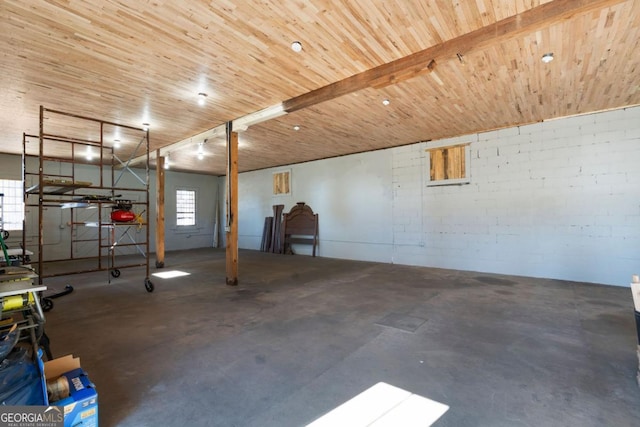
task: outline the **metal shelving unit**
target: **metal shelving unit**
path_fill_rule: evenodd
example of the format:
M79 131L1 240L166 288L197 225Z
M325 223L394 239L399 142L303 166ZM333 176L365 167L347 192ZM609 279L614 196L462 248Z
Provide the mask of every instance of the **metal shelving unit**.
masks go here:
M25 209L36 211L37 233L25 223L23 234L23 248L27 249L27 228L37 240L37 268L40 283L49 277L100 271L106 271L109 279L119 277L123 268L145 267L144 288L151 293L154 289L149 272L149 134L147 130L45 108L40 106L40 134L23 136L23 172ZM47 260L47 253L52 251L45 243L45 239L56 227L61 236L67 228L69 233L63 240L69 243L67 257L61 258L59 254ZM129 206L135 213L135 221L121 222L113 219L111 214L121 198L126 198ZM130 168L131 159L146 155L144 173ZM73 261L71 269L51 268L52 263L60 264L65 261ZM51 213L60 210L58 227L52 224Z

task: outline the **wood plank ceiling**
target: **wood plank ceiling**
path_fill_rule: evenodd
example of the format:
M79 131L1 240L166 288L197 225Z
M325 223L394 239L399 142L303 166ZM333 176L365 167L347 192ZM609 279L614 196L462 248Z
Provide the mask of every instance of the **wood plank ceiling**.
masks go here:
M197 134L273 105L283 104L290 114L252 126L240 134L239 169L246 171L389 147L583 113L640 104L640 2L632 0L486 0L463 1L393 0L267 0L259 2L240 0L174 2L107 0L3 0L0 4L0 86L0 152L21 153L22 133L38 134L38 105L133 126L150 123L152 150L183 141L179 148L167 148L174 169L220 175L226 171L224 138L207 140L204 159L197 159ZM80 137L92 137L95 132L60 122L60 126ZM107 130L106 145L118 136L126 148L139 141ZM394 73L396 64L407 64L411 57L420 56L420 66ZM377 69L385 73L360 88L357 84ZM555 60L547 65L539 59L546 52L553 52ZM304 45L298 54L289 46L297 39ZM204 107L197 104L199 91L208 94Z

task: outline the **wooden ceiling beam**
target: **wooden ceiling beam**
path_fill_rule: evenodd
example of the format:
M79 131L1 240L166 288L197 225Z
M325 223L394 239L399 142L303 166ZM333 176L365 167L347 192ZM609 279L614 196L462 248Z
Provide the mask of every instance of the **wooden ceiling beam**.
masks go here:
M283 102L284 111L290 113L361 90L371 87L380 88L419 76L431 71L437 62L457 58L458 54L464 55L472 51L482 50L488 47L529 33L538 28L550 26L571 18L618 4L628 0L555 0L463 35L399 59L368 70L293 98Z

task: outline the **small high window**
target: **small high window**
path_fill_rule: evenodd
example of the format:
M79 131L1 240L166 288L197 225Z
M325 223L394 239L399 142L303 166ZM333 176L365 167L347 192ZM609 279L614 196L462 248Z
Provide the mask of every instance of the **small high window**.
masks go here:
M281 171L273 174L273 195L287 195L291 194L290 171Z
M469 152L468 143L458 145L429 148L427 150L429 161L429 174L428 185L440 185L463 184L469 183Z

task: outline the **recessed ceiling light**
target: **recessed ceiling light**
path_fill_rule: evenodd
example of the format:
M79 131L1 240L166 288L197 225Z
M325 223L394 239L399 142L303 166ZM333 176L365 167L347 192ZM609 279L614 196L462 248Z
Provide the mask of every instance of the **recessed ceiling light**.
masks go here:
M207 94L202 92L198 93L198 103L200 106L204 106L206 102Z
M390 104L390 100L388 99L384 99L382 102L383 105L388 106Z
M147 122L143 123L142 122L143 130L146 131L148 130L150 125L148 124L150 123L145 123Z
M542 62L547 63L553 61L554 57L553 53L546 53L541 57Z
M294 131L298 131L300 130L300 126L298 125L294 125L293 128Z
M120 148L121 144L119 139L115 139L113 145L114 148Z
M302 50L302 46L301 42L297 41L293 41L291 45L291 49L295 52L301 52Z

